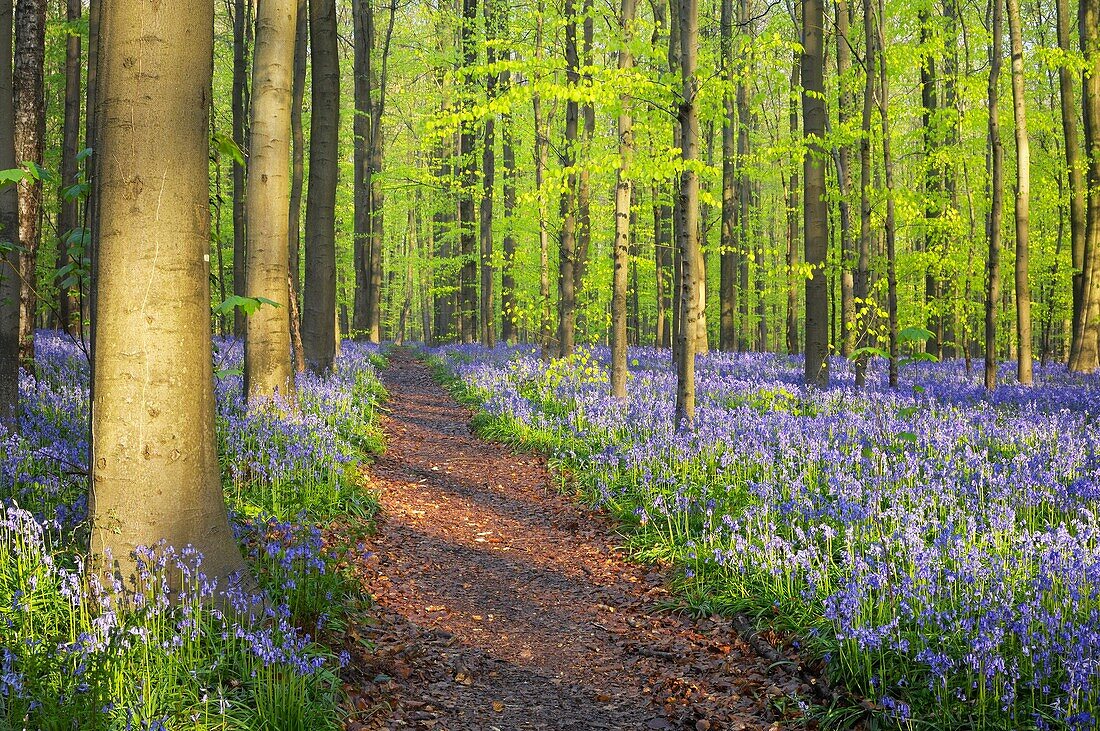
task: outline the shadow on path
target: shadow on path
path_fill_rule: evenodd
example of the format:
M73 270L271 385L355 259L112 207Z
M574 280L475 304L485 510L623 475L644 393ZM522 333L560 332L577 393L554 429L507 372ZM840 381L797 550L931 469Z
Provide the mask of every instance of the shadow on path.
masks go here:
M348 677L353 707L348 729L524 730L779 729L771 698L800 690L790 676L778 676L722 620L689 620L658 612L655 604L668 597L660 570L628 563L617 549L618 539L609 521L558 494L542 459L476 438L468 429L470 414L435 383L423 365L399 350L381 376L390 394L386 454L370 468L371 484L380 491L382 515L366 580L376 602L377 626L349 628L349 635L373 646L357 655Z

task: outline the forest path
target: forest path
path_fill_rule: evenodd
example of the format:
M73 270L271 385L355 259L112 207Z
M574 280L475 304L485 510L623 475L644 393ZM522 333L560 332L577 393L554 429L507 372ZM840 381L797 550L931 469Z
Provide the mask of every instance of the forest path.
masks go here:
M345 678L354 711L346 723L348 729L432 729L452 731L543 729L627 730L644 729L778 729L771 699L797 687L788 675L779 676L721 620L692 620L658 612L657 602L668 597L660 570L628 563L616 546L620 542L610 522L559 494L541 456L516 453L470 434L470 414L433 380L427 368L404 351L396 351L381 378L389 392L386 454L370 468L372 486L380 491L382 513L364 580L375 599L373 626L349 628L349 637L370 640L375 649L358 652Z

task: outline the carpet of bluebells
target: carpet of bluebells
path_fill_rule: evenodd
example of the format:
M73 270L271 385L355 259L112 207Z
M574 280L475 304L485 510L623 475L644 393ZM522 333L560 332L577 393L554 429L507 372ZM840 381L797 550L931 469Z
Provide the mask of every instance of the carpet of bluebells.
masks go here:
M373 414L384 393L376 377L377 347L345 342L336 370L329 377L299 376L298 409L246 409L241 393L241 345L231 340L216 341L217 429L225 489L235 531L262 593L224 592L202 573L202 557L189 547L152 546L138 551L142 592L121 594L84 571L87 543L88 367L81 348L62 335L46 332L37 336L36 374L24 374L20 383L21 435L0 435L0 729L335 729L339 666L346 661L319 641L340 628L344 610L357 602L356 581L343 569L363 547L326 540L322 523L340 513L369 518L374 503L356 481L356 464L382 445ZM168 576L183 577L182 588L169 588Z
M477 419L483 434L550 452L590 500L636 527L630 539L652 555L679 563L683 596L701 611L743 612L798 639L796 645L824 663L825 672L865 703L821 713L837 727L849 727L868 713L877 723L905 728L1054 729L1096 728L1100 706L1100 402L1100 378L1071 375L1061 366L1038 368L1034 388L1015 387L1007 364L996 392L988 395L961 362L907 365L896 391L878 379L858 391L845 361L832 361L833 387L809 391L801 385L801 360L769 354L712 354L699 357L697 429L690 434L673 429L675 377L668 351L632 350L628 402L608 398L607 352L599 349L546 365L531 349L456 347L434 350L437 367L452 374L455 391L483 407Z

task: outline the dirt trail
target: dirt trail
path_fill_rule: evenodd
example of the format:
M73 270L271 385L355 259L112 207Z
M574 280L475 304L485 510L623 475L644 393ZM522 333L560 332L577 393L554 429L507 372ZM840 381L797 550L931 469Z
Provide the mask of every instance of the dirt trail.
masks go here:
M375 649L357 653L346 682L354 710L346 724L349 729L435 729L451 731L542 729L778 729L774 698L798 686L788 675L779 676L721 621L686 619L658 611L658 603L668 598L660 570L627 563L616 546L620 541L609 521L558 494L542 459L475 438L468 428L470 414L433 381L426 367L399 351L381 376L390 394L386 455L371 467L371 481L381 492L382 516L365 580L376 601L377 625L349 627L349 638L369 641Z

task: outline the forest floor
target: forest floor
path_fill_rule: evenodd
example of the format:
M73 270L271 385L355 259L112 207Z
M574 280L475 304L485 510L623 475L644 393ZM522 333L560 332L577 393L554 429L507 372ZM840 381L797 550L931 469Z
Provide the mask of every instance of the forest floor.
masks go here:
M344 677L350 699L347 729L433 729L448 731L692 729L779 729L782 699L806 691L796 676L757 655L723 619L693 619L671 612L664 568L631 563L618 547L622 540L609 520L560 494L542 456L516 453L470 434L470 411L458 405L411 354L397 350L381 377L389 393L385 455L369 468L371 486L379 491L382 510L377 531L369 540L372 556L360 571L374 602L372 622L347 629L353 660Z

